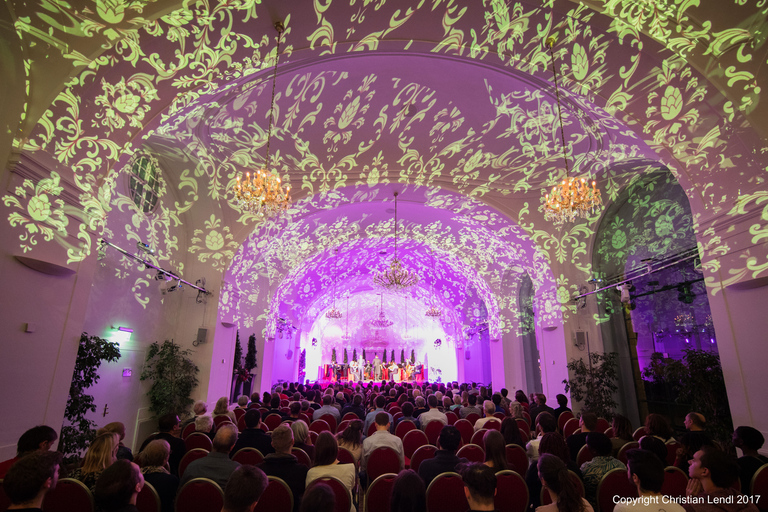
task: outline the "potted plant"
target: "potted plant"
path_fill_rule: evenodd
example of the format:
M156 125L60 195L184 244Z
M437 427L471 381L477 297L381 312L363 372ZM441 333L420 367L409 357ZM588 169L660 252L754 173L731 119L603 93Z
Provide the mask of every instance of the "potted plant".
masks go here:
M153 381L147 394L150 402L150 411L157 417L170 413L186 415L193 403L191 396L192 391L198 384L197 376L199 369L189 357L191 351L183 349L172 341L166 340L161 346L157 341L151 345L147 355L145 366L139 379Z

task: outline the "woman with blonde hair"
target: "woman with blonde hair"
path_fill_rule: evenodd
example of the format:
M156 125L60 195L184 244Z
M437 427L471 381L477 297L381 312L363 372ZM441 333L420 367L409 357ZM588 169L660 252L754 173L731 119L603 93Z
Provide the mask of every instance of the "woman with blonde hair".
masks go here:
M88 487L93 492L95 488L96 482L103 471L117 460L116 456L119 445L120 436L116 433L105 433L96 437L91 443L85 455L82 467L78 468L72 473L72 477L80 481Z
M227 397L222 397L217 400L213 413L214 418L218 415L224 415L228 416L233 424L237 424L237 421L235 413L229 409L229 401Z
M170 445L166 440L158 439L150 442L140 454L139 459L141 463L141 471L145 478L145 481L151 484L157 492L161 501L161 508L162 512L174 512L174 501L179 483L179 477L170 474L168 462L170 455Z
M124 446L123 441L126 435L126 426L121 422L111 422L97 431L96 435L98 436L107 433L118 433L120 441L117 453L117 459L125 459L131 461L134 459L132 452L128 447Z
M358 419L351 421L344 431L338 434L337 437L339 443L339 447L348 450L352 455L355 463L359 463L362 455L362 438L363 422Z
M294 438L294 447L299 448L306 452L312 462L314 460L315 452L315 448L312 444L307 424L302 420L298 420L291 423L290 426L293 432Z

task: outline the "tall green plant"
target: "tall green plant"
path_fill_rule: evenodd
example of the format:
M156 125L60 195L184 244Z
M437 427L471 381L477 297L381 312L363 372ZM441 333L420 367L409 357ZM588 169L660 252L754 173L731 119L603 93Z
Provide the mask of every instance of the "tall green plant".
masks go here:
M255 334L251 334L248 341L248 345L243 367L249 372L257 367L257 357L256 342L256 338Z
M87 413L96 411L93 396L84 392L98 382L100 378L98 371L103 361L113 362L118 360L121 354L118 343L108 341L97 336L90 336L84 331L81 336L64 416L65 421L62 427L59 449L65 456L66 463L74 462L79 458L78 454L87 448L95 433L95 422L86 418Z
M618 353L614 352L606 353L591 352L590 357L590 364L585 363L583 359L573 360L567 365L571 378L563 381L566 394L570 391L573 401L584 401L584 409L594 413L599 417L608 419L612 418L614 409L619 405L613 398L618 389Z
M382 361L383 362L381 363L386 365L387 361L387 352L385 348L383 351Z
M405 363L405 356L404 349L401 349L400 362L403 366Z
M239 336L239 329L236 333L236 339L235 350L233 360L233 368L235 372L243 367L243 360L242 349Z
M336 349L334 348L332 349L331 360L333 364L336 364L337 359L336 356Z
M157 341L151 345L147 355L146 363L139 380L151 380L152 384L148 394L150 402L150 411L157 417L170 413L182 415L188 411L193 402L191 395L192 391L198 384L197 376L199 369L189 357L191 351L183 349L172 341L165 340L161 346Z
M343 362L344 364L348 364L348 355L347 348L344 348L343 357Z
M355 347L353 350L352 360L357 361L358 359L356 349Z
M395 362L395 352L393 348L391 351L390 361L393 363Z
M365 349L362 349L362 357L365 362L367 362L366 353Z
M410 360L411 364L415 364L415 353L413 348L411 351L411 353Z

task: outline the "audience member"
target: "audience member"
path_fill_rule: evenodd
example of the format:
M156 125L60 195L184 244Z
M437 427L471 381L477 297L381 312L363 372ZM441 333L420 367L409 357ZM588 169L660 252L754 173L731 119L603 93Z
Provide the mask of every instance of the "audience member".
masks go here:
M58 480L59 468L62 463L62 455L57 452L52 452L38 448L24 454L6 473L2 483L4 492L11 504L8 510L18 510L41 511L44 498L47 492L55 488Z
M40 425L31 428L22 434L17 443L17 447L16 456L0 463L0 479L5 477L8 471L18 460L26 455L39 451L44 452L49 451L54 442L58 439L58 435L54 429L46 425Z
M508 469L508 466L506 456L506 445L503 436L499 431L493 430L488 430L483 437L483 441L485 452L485 464L494 469L496 472Z
M669 424L669 423L665 417L659 414L651 413L646 418L645 428L647 435L655 436L665 443L673 439L672 434L672 429Z
M613 418L612 422L613 434L611 441L613 449L613 455L617 456L619 451L626 443L634 441L632 427L629 419L622 415L616 414Z
M230 460L230 453L237 441L238 437L238 432L236 426L227 424L220 427L214 438L212 451L205 457L195 460L188 465L181 479L180 487L193 478L208 478L214 481L224 490L231 474L240 464L234 461Z
M580 432L570 435L566 440L568 447L569 447L572 460L577 460L579 450L586 444L587 434L595 430L597 426L597 416L593 413L587 412L583 412L579 420Z
M646 435L639 440L640 449L648 451L657 456L666 466L667 462L667 454L668 452L666 444L657 437Z
M227 416L233 424L237 424L237 420L236 416L233 411L229 409L229 399L226 397L222 397L217 400L216 405L213 412L214 419L216 416L223 415Z
M626 466L620 461L612 456L613 448L610 439L604 433L598 432L590 432L587 437L587 446L593 456L592 460L584 463L580 468L583 475L583 479L585 490L585 496L590 503L595 507L597 506L597 488L603 476L609 471L613 469L621 469L626 470Z
M475 432L481 429L485 428L485 424L491 420L500 421L493 416L496 411L496 407L494 403L489 400L485 400L483 404L484 417L480 418L476 420L473 426Z
M317 483L310 488L304 495L299 512L334 512L335 508L335 495L330 486L324 483Z
M339 447L348 450L352 455L356 464L359 464L362 456L362 452L363 434L362 435L363 423L361 420L353 420L348 425L344 431L338 434Z
M338 444L336 439L332 433L326 431L320 433L316 442L315 465L308 472L306 478L306 487L315 480L326 477L333 477L338 479L352 494L356 479L356 472L354 464L340 464L337 458L338 454ZM351 508L350 512L355 512L354 504L351 504Z
M655 454L645 450L637 449L627 451L629 482L636 486L639 497L643 499L630 503L617 503L613 512L684 512L683 507L674 501L662 498L661 489L665 478L664 465Z
M249 402L249 397L245 395L239 395L237 399L237 409L247 410L247 409Z
M253 512L258 501L266 488L268 484L268 479L262 470L250 465L242 465L232 472L226 487L224 489L224 504L222 512Z
M245 429L239 435L236 443L231 453L233 457L240 449L248 447L257 449L264 456L274 451L272 447L270 436L260 428L261 420L261 412L257 409L249 409L244 416Z
M572 471L581 479L582 475L578 465L570 459L569 450L565 441L559 433L547 433L541 438L538 449L540 458L544 454L550 454L556 456L565 463L568 470ZM526 471L525 478L530 494L530 501L531 505L534 509L540 505L540 496L542 487L540 479L538 475L538 469L536 464L531 464Z
M529 406L528 399L525 394L525 392L521 390L517 390L515 394L515 400L520 403L523 408L527 411L529 410Z
M740 494L730 487L739 476L739 468L735 458L728 455L717 448L707 446L695 453L689 465L689 473L690 479L686 491L686 496L696 496L702 499L700 503L684 503L685 510L689 512L758 512L758 508L754 504L741 502L735 498Z
M439 438L439 443L440 449L437 450L434 457L423 461L419 467L418 474L424 481L427 488L435 477L442 473L455 471L458 464L467 462L467 459L456 457L456 451L461 443L461 435L458 429L453 426L444 426L441 431Z
M299 463L296 457L290 453L294 444L293 429L287 425L280 425L272 432L272 445L275 451L265 457L264 461L257 466L267 475L278 477L285 481L291 490L294 498L294 512L298 511L302 501L308 469L305 465ZM294 422L294 425L301 422Z
M341 416L342 418L347 414L351 412L357 416L361 420L365 420L365 409L362 404L363 402L363 396L360 394L355 394L351 403L347 404L341 411Z
M374 405L375 403L375 409L366 415L364 427L363 431L363 435L367 437L370 427L370 425L374 423L376 418L379 413L383 413L387 414L389 423L394 425L394 421L391 414L388 413L384 408L386 405L386 398L382 395L380 395L375 398Z
M543 412L546 412L550 414L555 417L554 409L546 405L547 399L545 395L541 393L537 393L535 396L535 405L531 405L530 410L530 415L535 425L538 415Z
M550 495L551 504L537 507L535 512L594 512L590 503L585 499L581 497L576 483L574 483L564 462L554 455L542 453L539 458L537 465L538 472L542 485Z
M320 419L324 415L328 414L333 416L336 419L337 425L341 418L339 409L333 406L333 396L327 394L322 397L322 407L314 411L312 418L314 420L312 421Z
M500 431L505 440L505 444L512 444L517 445L525 449L525 444L522 439L519 427L514 418L505 418L502 422Z
M474 463L460 465L459 469L464 485L464 492L470 507L470 511L495 511L494 500L496 492L497 479L495 473L497 470L484 464Z
M508 389L504 388L503 387L500 391L501 397L501 406L505 412L506 415L509 410L509 407L512 401L508 398Z
M128 447L124 446L123 441L126 435L126 426L121 422L111 422L95 432L97 436L106 433L117 433L119 436L119 444L117 454L117 460L124 459L132 462L134 458L132 452Z
M289 425L293 432L293 446L306 452L311 461L314 461L315 453L315 448L312 443L312 440L309 434L309 430L307 424L302 420L294 422Z
M415 471L409 469L400 471L394 482L391 497L390 508L390 512L422 512L426 511L426 488L423 481Z
M682 449L679 450L676 465L686 472L688 469L688 461L692 458L694 453L706 445L712 445L713 440L709 433L705 429L705 417L697 412L692 412L687 414L684 420L684 424L687 430L680 438L680 442Z
M558 408L554 409L554 413L553 414L557 422L561 413L566 412L572 412L567 406L568 399L567 399L566 395L562 394L556 394L556 400L558 404Z
M71 477L79 480L89 488L93 492L97 481L102 472L116 461L116 455L119 443L119 435L114 433L107 433L96 437L91 443L85 455L82 466L74 470Z
M514 419L524 419L525 417L523 413L524 409L520 403L515 401L509 403L509 416Z
M438 410L438 401L436 395L432 394L427 399L429 410L420 414L418 418L419 420L421 429L425 430L428 423L432 421L437 421L443 425L447 425L448 422L447 417L444 413Z
M207 435L212 441L215 436L215 425L212 417L208 415L196 416L194 423L195 427L195 431Z
M153 440L160 439L167 441L171 448L171 454L169 460L170 472L178 477L178 467L179 463L186 452L185 441L178 437L181 432L178 415L172 413L161 416L158 420L158 429L159 433L151 435L144 441L139 451L143 451L147 444Z
M138 458L141 465L141 472L144 477L145 481L151 484L157 492L161 502L161 508L162 512L174 512L174 501L179 484L179 478L170 474L168 467L168 462L170 454L170 446L167 441L158 439L150 442L144 450L140 453Z
M376 415L375 420L376 429L374 433L363 440L362 457L362 469L366 469L369 457L374 450L381 447L385 447L393 449L398 455L400 462L400 469L402 470L404 466L404 452L402 440L398 437L390 433L391 421L390 417L386 412L381 412Z
M395 425L396 426L403 421L409 421L413 422L416 427L420 429L421 426L419 418L414 416L414 405L409 402L405 402L402 406L402 411L403 416L397 419Z
M137 496L145 484L140 468L134 463L124 460L118 460L103 471L96 484L94 492L94 500L98 509L103 512L138 512L136 505Z
M531 463L535 463L538 458L539 450L539 444L541 439L545 434L555 432L557 431L557 423L553 415L545 411L538 414L536 428L535 432L537 437L534 438L529 441L526 446L526 452Z
M473 414L483 415L483 411L478 407L476 406L477 402L477 394L469 394L468 399L468 405L463 407L459 411L459 415L461 419L466 419L468 415Z
M742 456L737 461L740 469L741 489L743 494L748 494L753 476L762 465L768 463L768 458L758 453L758 450L764 445L764 438L760 431L752 427L746 426L740 426L735 429L732 437L734 447L742 451Z
M182 430L189 424L194 422L197 417L207 414L207 405L205 401L199 400L193 404L193 410L194 416L193 416L183 421L181 425Z

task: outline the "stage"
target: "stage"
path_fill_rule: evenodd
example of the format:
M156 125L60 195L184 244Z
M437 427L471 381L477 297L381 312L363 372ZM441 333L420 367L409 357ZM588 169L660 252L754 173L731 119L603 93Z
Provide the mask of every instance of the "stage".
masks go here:
M424 381L424 376L427 375L427 368L423 365L419 365L407 367L398 366L397 370L392 370L382 367L380 380L373 378L371 365L367 365L363 373L362 378L359 378L359 372L349 365L339 364L334 365L330 364L325 364L318 367L318 382L329 383L341 382L346 383L358 383L381 382L381 380L408 383L420 383Z

